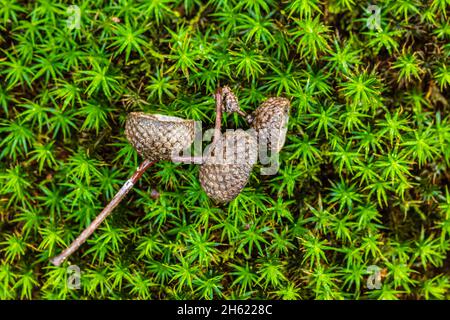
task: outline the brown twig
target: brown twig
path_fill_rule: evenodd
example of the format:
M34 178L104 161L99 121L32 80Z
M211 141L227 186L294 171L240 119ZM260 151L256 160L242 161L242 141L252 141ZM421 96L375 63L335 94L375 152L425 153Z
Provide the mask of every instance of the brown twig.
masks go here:
M224 95L228 92L227 89L230 90L226 87L222 88L219 87L214 94L214 96L216 103L216 111L215 128L213 138L213 144L220 138L221 134L221 125L222 117L224 109ZM204 160L202 156L196 157L176 156L172 156L171 159L174 162L186 163L203 164Z
M111 213L116 206L117 206L147 169L152 166L155 162L145 160L137 169L131 177L122 187L117 193L111 201L94 220L62 253L55 257L49 261L54 265L59 266L82 245L88 238Z
M221 134L221 124L223 112L231 113L235 112L247 120L248 114L239 108L239 104L236 97L228 86L225 86L221 88L219 87L215 92L214 96L216 103L216 111L215 130L213 139L213 143L217 141Z
M148 160L145 160L138 168L129 180L124 184L111 201L94 220L62 253L50 260L50 262L56 266L60 265L81 246L106 218L112 211L122 200L147 169L155 163ZM220 88L219 86L214 95L216 102L216 113L215 128L213 142L214 143L220 139L221 133L221 124L224 107L224 99L226 100L227 106L227 112L236 112L242 116L246 117L246 113L240 110L236 98L228 87ZM202 157L173 157L171 161L189 163L191 162L199 164L203 163Z

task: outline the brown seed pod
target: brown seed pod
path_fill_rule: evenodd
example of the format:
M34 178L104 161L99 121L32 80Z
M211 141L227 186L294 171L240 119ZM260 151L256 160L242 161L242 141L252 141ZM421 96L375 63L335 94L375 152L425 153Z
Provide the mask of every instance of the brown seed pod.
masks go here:
M228 131L215 142L210 145L203 163L200 168L199 179L202 187L210 198L217 202L224 203L231 201L240 193L247 183L254 164L257 158L257 145L255 137L248 133L242 130Z
M284 145L286 136L288 119L289 115L290 103L288 99L279 97L272 97L263 102L247 119L252 128L256 130L258 134L259 144L260 147L265 144L267 146L267 150L271 150L271 152L278 153Z
M191 145L194 139L194 121L182 119L177 117L154 114L147 114L140 112L131 112L128 116L125 126L125 133L129 141L142 157L151 161L170 160L173 155L186 148Z

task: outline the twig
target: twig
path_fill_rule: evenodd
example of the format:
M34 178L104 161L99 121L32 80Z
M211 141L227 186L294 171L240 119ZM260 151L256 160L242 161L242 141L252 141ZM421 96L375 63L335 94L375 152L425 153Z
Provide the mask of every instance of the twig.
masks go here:
M85 230L70 244L70 246L57 256L51 259L50 262L56 266L60 265L82 245L88 238L111 213L113 209L117 206L147 169L152 166L155 162L145 160L138 168L135 172L131 177L122 187L117 193L111 201L103 210Z
M194 157L186 156L172 156L171 159L174 163L178 163L192 164L190 163L197 164L203 164L204 160L202 156L192 156Z
M246 120L248 120L245 118L249 115L247 113L239 109L240 110L235 111Z

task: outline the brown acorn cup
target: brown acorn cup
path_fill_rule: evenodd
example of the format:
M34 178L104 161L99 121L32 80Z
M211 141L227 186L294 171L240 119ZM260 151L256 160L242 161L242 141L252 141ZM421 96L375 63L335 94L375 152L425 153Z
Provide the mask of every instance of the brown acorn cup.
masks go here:
M185 120L177 117L154 114L147 114L140 112L133 112L128 115L125 127L125 133L128 140L142 157L152 161L171 160L171 157L178 152L188 147L192 144L194 137L194 128L195 122L192 120Z
M145 158L145 160L117 193L111 201L85 230L60 254L49 261L56 266L60 265L84 243L88 238L111 213L113 209L117 206L147 169L152 166L155 162L163 160L170 160L171 156L176 153L189 146L194 141L194 121L169 116L136 112L128 115L125 127L125 133L130 143L135 147L139 154Z
M257 153L257 143L255 137L248 133L242 130L238 130L231 132L227 132L211 144L203 163L200 168L199 173L199 179L202 187L208 196L216 202L226 203L236 198L247 183L254 164L256 163Z

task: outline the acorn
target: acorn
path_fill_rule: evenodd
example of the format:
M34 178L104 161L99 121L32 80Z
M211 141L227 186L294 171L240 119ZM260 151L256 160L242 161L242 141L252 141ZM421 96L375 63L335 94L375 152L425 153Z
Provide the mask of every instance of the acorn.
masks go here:
M272 153L278 153L284 145L286 136L290 105L290 101L288 99L280 97L272 97L263 102L253 113L247 116L247 120L253 129L255 129L258 134L259 146L265 145Z
M247 183L254 164L256 163L257 157L257 142L254 136L240 129L235 131L228 131L210 145L206 152L203 163L200 168L199 179L202 187L208 196L216 202L221 203L226 203L236 198Z
M151 161L171 160L172 155L176 154L191 145L194 139L194 120L186 120L178 117L155 114L148 114L141 112L133 112L128 115L125 126L125 133L128 140L142 157Z

